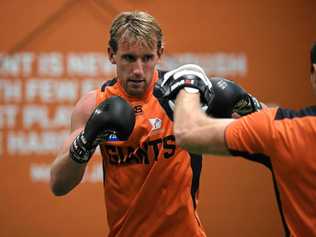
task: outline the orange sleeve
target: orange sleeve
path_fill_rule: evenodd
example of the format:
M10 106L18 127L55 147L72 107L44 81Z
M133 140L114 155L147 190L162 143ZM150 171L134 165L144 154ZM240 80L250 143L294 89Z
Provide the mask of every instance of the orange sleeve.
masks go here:
M226 128L225 135L225 140L228 148L231 152L234 151L243 152L251 154L258 153L262 153L268 155L269 151L274 147L270 145L273 143L275 137L274 120L275 115L277 110L276 108L269 108L263 110L238 119L232 123Z

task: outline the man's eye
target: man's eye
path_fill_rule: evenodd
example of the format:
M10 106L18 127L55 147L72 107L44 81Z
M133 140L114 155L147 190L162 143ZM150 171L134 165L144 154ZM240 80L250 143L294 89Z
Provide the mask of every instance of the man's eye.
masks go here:
M132 55L125 55L124 54L123 59L129 62L134 62L136 60L134 56Z
M143 62L147 62L152 60L154 56L152 55L145 55L143 58Z

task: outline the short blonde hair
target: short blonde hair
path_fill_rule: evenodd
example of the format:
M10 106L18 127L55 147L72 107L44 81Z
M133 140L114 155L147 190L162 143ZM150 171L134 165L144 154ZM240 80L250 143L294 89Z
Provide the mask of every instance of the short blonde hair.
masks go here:
M110 36L109 45L115 53L118 48L118 41L123 37L129 37L135 40L140 41L150 48L154 48L156 45L159 50L162 46L163 36L162 31L158 23L153 16L145 12L139 11L135 11L131 12L123 12L114 18L110 31Z

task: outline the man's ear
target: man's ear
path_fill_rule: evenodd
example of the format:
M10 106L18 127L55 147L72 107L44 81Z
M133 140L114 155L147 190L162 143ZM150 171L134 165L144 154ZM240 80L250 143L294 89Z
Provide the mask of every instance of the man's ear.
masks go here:
M164 48L162 47L158 49L157 52L157 53L159 60L159 62L164 52Z
M116 64L115 55L115 54L112 48L111 47L107 47L109 48L107 49L109 61L113 64Z
M162 47L158 49L157 53L160 58L162 56L164 52L164 48Z

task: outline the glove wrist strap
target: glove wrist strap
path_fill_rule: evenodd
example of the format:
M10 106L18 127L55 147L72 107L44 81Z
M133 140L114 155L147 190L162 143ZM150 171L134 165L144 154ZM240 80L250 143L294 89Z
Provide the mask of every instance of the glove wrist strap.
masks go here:
M94 144L92 145L87 142L84 135L84 131L82 131L74 140L70 148L69 153L70 158L76 162L82 164L87 163L90 159L94 152L97 146L97 144Z

